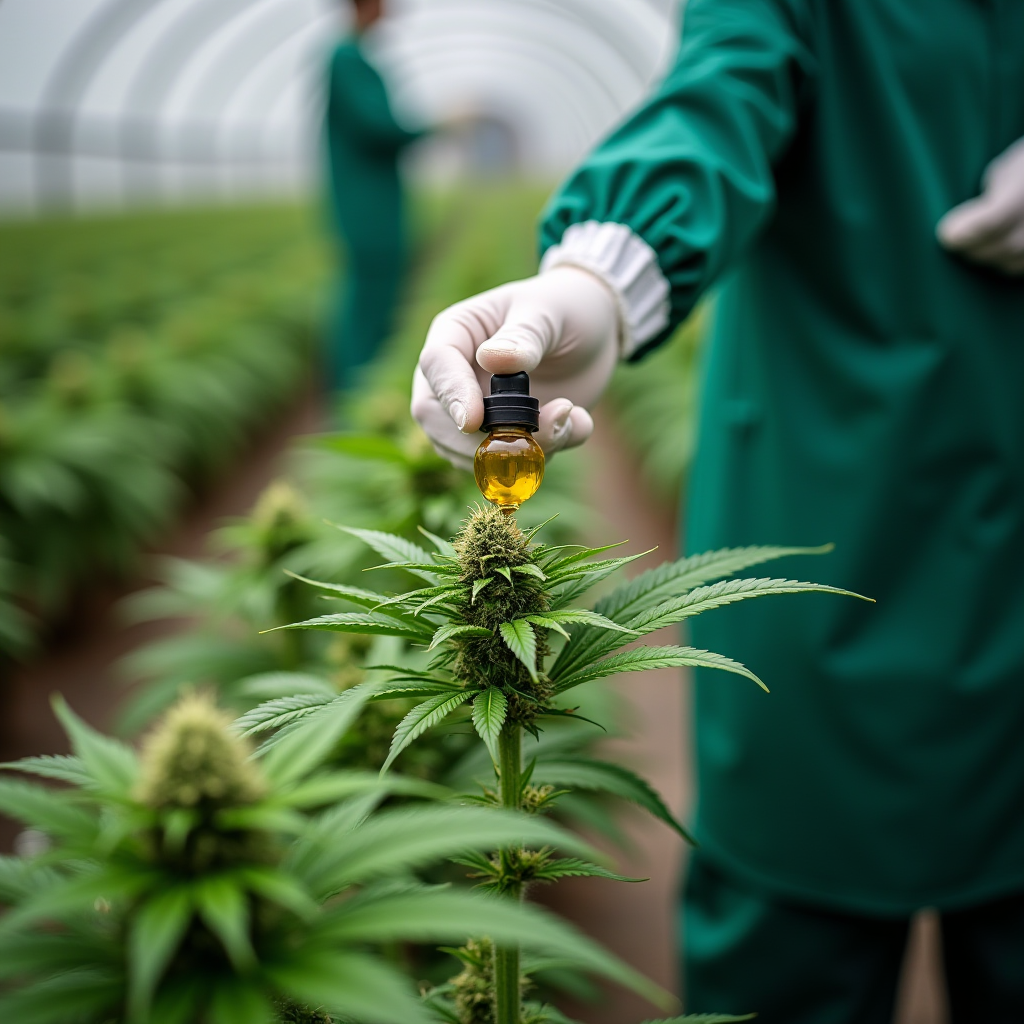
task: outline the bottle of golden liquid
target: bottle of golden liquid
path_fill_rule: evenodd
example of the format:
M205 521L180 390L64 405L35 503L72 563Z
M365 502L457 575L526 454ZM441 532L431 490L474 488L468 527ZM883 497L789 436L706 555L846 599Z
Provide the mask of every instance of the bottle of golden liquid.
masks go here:
M474 468L476 481L483 496L510 515L537 491L543 478L545 462L543 451L532 435L539 425L539 401L529 395L529 378L525 371L513 374L496 374L491 377L490 395L484 397L484 418L481 429L489 432L475 453Z

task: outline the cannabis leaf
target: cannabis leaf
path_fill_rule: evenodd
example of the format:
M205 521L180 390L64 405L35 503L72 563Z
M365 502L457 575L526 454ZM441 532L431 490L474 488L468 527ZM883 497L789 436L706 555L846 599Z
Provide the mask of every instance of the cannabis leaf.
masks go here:
M496 763L498 759L497 741L507 714L507 700L503 692L498 687L490 687L477 695L473 702L472 718L475 729L487 747L492 759Z
M537 646L536 637L530 622L526 619L519 619L509 622L504 622L499 625L499 631L504 642L512 652L524 665L528 670L531 680L537 683Z

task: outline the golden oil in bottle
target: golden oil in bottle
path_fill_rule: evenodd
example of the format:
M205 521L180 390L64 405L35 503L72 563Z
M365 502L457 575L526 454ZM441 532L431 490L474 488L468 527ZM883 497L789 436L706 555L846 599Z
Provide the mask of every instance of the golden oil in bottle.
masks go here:
M479 489L486 499L503 508L516 509L536 492L543 479L545 464L544 453L529 431L520 426L500 426L493 429L477 449L474 462L474 472Z
M482 428L489 433L476 451L474 469L477 484L484 497L510 514L537 491L543 479L545 463L543 451L532 435L539 425L539 401L529 395L529 377L525 372L513 374L494 374L491 379L491 394L484 398L485 413Z

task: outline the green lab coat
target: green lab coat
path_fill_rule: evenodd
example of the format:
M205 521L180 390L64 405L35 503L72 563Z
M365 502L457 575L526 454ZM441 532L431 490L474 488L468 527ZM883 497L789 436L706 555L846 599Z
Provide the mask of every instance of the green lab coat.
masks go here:
M372 358L389 331L406 261L405 203L397 162L400 150L423 134L398 125L391 111L385 86L378 72L365 59L355 38L346 39L336 48L331 58L326 116L326 137L330 174L331 205L336 227L347 249L346 277L329 340L328 364L335 388L351 382L351 371Z
M820 595L763 599L694 619L693 642L743 660L770 685L771 696L724 673L702 673L697 691L698 831L706 856L767 893L883 915L975 903L1024 886L1024 280L968 264L937 245L934 225L947 210L978 193L985 164L1024 133L1024 4L1019 0L690 0L677 63L646 104L587 158L550 203L541 229L544 246L556 242L570 223L589 220L625 222L654 248L671 289L673 327L713 282L722 282L704 382L698 456L691 476L686 541L691 552L729 545L837 543L834 555L771 565L772 574L836 583L877 599L877 604Z

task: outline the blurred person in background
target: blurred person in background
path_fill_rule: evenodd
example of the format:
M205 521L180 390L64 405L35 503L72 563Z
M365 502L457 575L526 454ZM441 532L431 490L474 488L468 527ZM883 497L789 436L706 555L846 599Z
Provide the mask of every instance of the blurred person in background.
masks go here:
M878 599L876 605L805 597L801 607L752 603L693 620L693 643L740 659L769 681L773 695L696 673L697 837L683 900L685 998L690 1011L758 1012L762 1024L889 1024L911 915L923 906L939 909L953 1021L1024 1022L1024 275L1024 2L1008 0L690 0L675 66L642 107L590 154L551 200L542 219L540 273L461 302L435 318L414 381L413 411L441 454L468 466L479 439L482 386L491 372L529 371L542 405L538 439L549 454L587 440L593 426L590 414L619 359L636 360L668 337L712 283L721 282L705 369L698 452L689 487L686 540L689 551L744 545L836 542L836 552L816 570L803 561L788 574L815 575Z
M407 145L423 136L426 132L401 126L393 115L383 79L363 55L361 38L383 16L383 0L344 0L353 10L352 31L337 45L330 60L326 120L330 196L335 228L345 251L344 281L338 292L328 333L326 359L328 387L336 391L353 384L353 372L373 358L390 331L407 261L407 236L405 198L398 165L400 153Z

